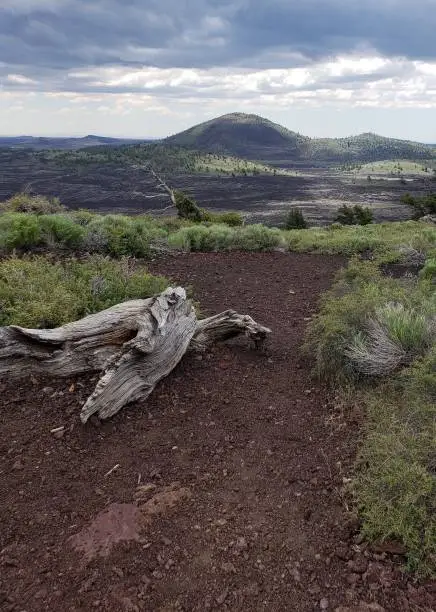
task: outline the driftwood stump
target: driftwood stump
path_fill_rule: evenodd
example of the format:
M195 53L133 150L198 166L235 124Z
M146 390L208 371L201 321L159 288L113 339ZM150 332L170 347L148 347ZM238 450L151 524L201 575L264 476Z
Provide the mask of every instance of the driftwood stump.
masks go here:
M204 320L197 320L194 308L182 287L170 287L155 298L126 301L100 312L55 329L28 329L12 325L0 329L0 376L23 377L32 374L47 374L59 377L68 377L86 372L97 371L102 373L94 391L83 406L80 417L84 424L95 412L102 419L112 416L128 403L148 397L158 382L176 366L187 350L203 351L210 344L243 334L252 339L258 349L262 346L270 330L258 324L249 315L242 315L230 310Z

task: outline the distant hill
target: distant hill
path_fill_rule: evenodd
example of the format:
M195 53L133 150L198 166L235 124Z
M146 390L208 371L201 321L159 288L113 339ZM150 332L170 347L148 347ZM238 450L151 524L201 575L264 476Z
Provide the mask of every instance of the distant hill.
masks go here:
M0 147L41 150L50 149L73 150L95 146L117 146L125 144L131 144L141 142L151 142L151 140L127 139L116 138L93 135L86 135L88 136L77 138L71 137L38 137L28 136L6 137L0 137Z
M300 157L302 152L308 147L310 139L259 116L253 114L231 113L195 126L178 134L166 138L162 142L173 145L189 147L201 150L217 152L252 159L274 159L284 155L296 157Z
M372 133L364 133L359 135L336 139L311 139L310 157L320 161L356 161L367 162L394 159L436 159L436 149L430 145L416 142L385 137Z
M260 159L272 162L282 160L324 162L332 163L353 161L366 162L390 159L436 159L436 149L430 145L380 136L372 133L366 133L346 138L309 138L259 116L251 114L233 113L216 118L164 139L163 143L207 151L219 152L250 159Z

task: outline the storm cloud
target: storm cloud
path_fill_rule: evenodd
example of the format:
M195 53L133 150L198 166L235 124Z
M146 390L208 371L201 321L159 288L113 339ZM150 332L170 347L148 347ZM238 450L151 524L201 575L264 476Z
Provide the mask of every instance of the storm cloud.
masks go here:
M325 107L330 104L338 108L434 108L436 104L436 14L433 0L311 0L121 0L0 0L0 102L18 125L25 113L31 125L35 98L47 119L57 113L78 124L86 114L101 113L119 117L141 111L174 117L185 112L195 117L200 107L211 115L220 109L295 108ZM5 117L5 127L9 129L10 118Z
M126 66L144 65L162 68L208 68L228 66L273 68L295 66L358 50L376 52L389 57L398 56L410 59L430 60L435 58L434 34L436 27L434 0L421 0L413 5L410 0L273 0L266 2L255 0L238 0L231 2L212 0L59 0L3 0L0 9L0 61L12 71L33 79L50 71L68 71L87 66L121 65Z

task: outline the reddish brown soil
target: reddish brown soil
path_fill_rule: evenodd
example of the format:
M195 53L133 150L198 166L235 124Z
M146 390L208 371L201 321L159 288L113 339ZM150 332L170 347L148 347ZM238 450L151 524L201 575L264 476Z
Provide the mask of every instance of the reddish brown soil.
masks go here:
M67 611L197 611L209 610L291 612L319 610L428 611L435 609L434 585L416 586L401 573L402 558L371 553L358 539L356 522L350 519L343 490L344 479L349 477L356 450L359 410L343 412L323 388L309 377L310 364L298 353L308 318L316 311L319 294L328 288L341 259L301 255L236 253L182 256L152 263L151 268L192 287L204 311L214 313L230 307L249 314L274 330L267 353L255 352L242 340L218 347L205 356L188 355L145 404L132 405L110 421L82 426L78 418L79 407L96 382L87 378L66 381L28 380L18 388L7 382L1 384L0 483L0 610L20 612ZM54 435L50 430L63 425L66 433Z

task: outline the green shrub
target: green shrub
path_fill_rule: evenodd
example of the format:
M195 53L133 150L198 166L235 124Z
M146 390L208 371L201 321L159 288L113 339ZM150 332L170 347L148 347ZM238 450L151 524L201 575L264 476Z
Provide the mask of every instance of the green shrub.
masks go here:
M262 225L247 225L243 227L231 228L226 225L212 225L208 226L197 224L184 228L169 236L169 242L170 246L188 251L209 251L232 250L260 251L273 249L277 247L284 246L284 242L282 234L279 229L269 228Z
M352 206L344 205L339 208L333 222L341 223L343 225L367 225L373 222L373 215L372 211L368 207L364 208L359 205Z
M216 213L211 212L201 208L201 221L214 224L223 224L227 225L231 227L235 227L242 226L244 222L243 218L241 214L236 212Z
M436 438L434 429L436 420L436 294L432 280L432 262L425 266L419 278L390 278L380 273L378 261L364 262L355 259L339 275L334 287L323 299L320 314L310 323L306 347L315 354L318 373L340 383L359 382L360 375L380 377L362 387L356 399L366 408L366 424L353 488L363 525L362 535L371 541L396 540L406 546L409 568L427 576L436 575ZM353 393L355 398L358 389L355 385Z
M370 208L366 207L361 207L359 204L354 207L354 213L356 221L356 224L364 226L373 223L373 213Z
M6 213L0 217L0 249L8 251L15 249L28 249L42 244L42 238L39 217L22 213Z
M86 209L79 209L69 214L72 220L76 223L80 225L85 226L89 224L96 216L96 214Z
M177 209L179 217L196 222L200 222L202 219L202 214L201 210L194 199L188 196L179 190L174 190L173 195L174 195L175 205Z
M127 260L115 262L100 256L94 256L84 262L69 260L62 262L53 262L42 256L22 259L13 257L0 262L0 325L16 324L27 327L54 327L103 309L127 299L148 297L161 291L169 285L164 278L150 275L145 269L134 271Z
M280 230L273 228L269 228L260 224L255 224L251 225L247 225L237 230L235 234L235 242L232 248L234 248L246 251L264 251L282 247L285 245L282 233Z
M65 208L61 203L59 199L55 197L50 198L40 195L31 195L23 192L15 195L0 205L0 209L6 212L16 212L38 214L52 214L64 212Z
M433 282L436 282L436 258L429 258L426 262L423 268L420 273L420 278L425 279L429 280Z
M62 215L41 215L39 219L41 238L44 245L51 247L55 247L60 246L75 249L81 246L85 232L83 227L75 222L69 217Z
M415 219L418 219L425 215L430 214L436 214L436 193L431 193L424 196L419 196L415 197L408 193L401 197L400 201L405 204L411 207L413 211L413 215Z
M307 229L307 223L301 210L297 208L292 208L288 213L286 218L285 227L287 230L296 229Z
M105 216L99 216L92 220L86 227L86 233L84 237L84 247L91 252L106 252L115 257L121 257L127 255L138 257L147 257L150 253L153 242L166 237L166 232L156 227L151 227L149 223L143 219L117 215L109 215Z
M434 292L424 285L419 285L412 279L401 280L383 276L378 268L377 262L365 262L353 260L347 269L340 272L332 290L323 296L320 311L308 328L306 348L316 356L316 369L319 375L329 378L354 378L365 371L369 365L364 358L373 359L382 369L383 357L390 354L393 360L399 358L398 365L408 362L409 356L416 348L419 352L419 341L426 339L425 349L432 334L431 314L435 306ZM400 305L393 308L388 305L393 302Z
M391 381L380 387L376 393L365 395L367 410L366 437L359 457L360 470L355 483L355 489L363 522L363 534L370 540L394 539L404 544L408 551L408 567L425 575L436 575L436 437L433 432L436 418L436 346L425 357L415 362Z
M195 225L183 228L177 232L169 236L169 242L170 246L187 251L217 251L230 249L234 240L234 230L226 225L213 225L208 227L203 225Z

